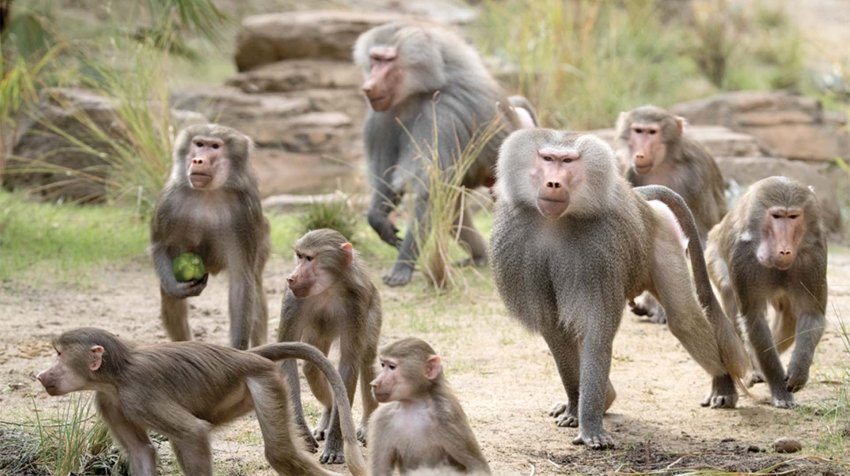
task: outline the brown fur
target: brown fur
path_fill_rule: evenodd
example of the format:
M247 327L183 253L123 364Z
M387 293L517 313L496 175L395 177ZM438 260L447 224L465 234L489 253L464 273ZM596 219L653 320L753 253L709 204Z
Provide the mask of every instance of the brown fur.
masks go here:
M358 438L365 443L368 419L377 405L368 385L374 376L374 366L382 321L380 297L363 264L345 238L335 230L322 229L308 232L294 244L298 266L288 278L289 288L284 296L278 337L278 341L302 341L315 345L326 356L332 344L338 340L340 349L339 372L346 387L349 402L353 400L359 377L363 413ZM339 423L326 381L313 365L305 363L303 371L312 392L325 407L321 420L312 435L304 417L297 368L293 360L282 364L292 392L296 423L311 448L318 448L317 440L327 439L320 461L330 463L342 462L344 455Z
M249 344L258 345L266 342L268 311L262 283L262 273L269 254L269 224L262 212L256 181L249 164L249 156L253 145L248 137L233 129L213 124L191 126L181 131L176 140L171 175L162 192L151 222L151 252L161 287L161 318L171 340L184 341L192 338L188 320L188 305L186 298L202 294L208 277L185 283L177 282L172 272L172 260L181 253L189 251L200 255L208 272L214 275L227 268L229 279L230 340L233 347L245 350ZM204 177L210 177L209 185L197 186L204 182Z
M479 447L460 403L448 386L443 374L440 358L426 342L416 338L407 338L392 343L381 350L381 374L371 383L378 401L384 402L373 415L370 424L370 466L372 476L389 476L397 470L402 474L434 474L427 470L437 471L441 474L490 474L490 468Z
M740 320L748 338L752 360L761 373L755 373L750 382L768 381L773 403L776 407L789 408L795 405L792 393L804 387L807 381L815 349L824 331L827 296L827 243L823 229L821 209L814 192L800 183L784 177L770 177L752 184L729 214L710 232L706 254L713 281L720 291L726 312L731 318ZM786 374L778 356L797 340ZM764 314L769 305L775 310L772 336ZM788 240L770 230L786 231Z
M53 341L58 356L51 367L39 373L37 377L52 396L83 390L95 390L98 410L116 440L128 453L131 473L135 476L157 475L155 450L147 434L147 430L155 430L168 437L181 468L188 475L213 475L209 435L211 429L255 409L265 443L267 460L279 474L328 474L301 449L300 440L294 438L286 387L272 359L303 358L320 367L332 384L348 438L354 442L354 427L341 380L333 367L315 348L302 344L273 344L255 349L253 353L207 343L193 342L169 343L136 347L101 329L81 328L64 333ZM360 454L353 449L348 458L351 473L365 474L365 465Z

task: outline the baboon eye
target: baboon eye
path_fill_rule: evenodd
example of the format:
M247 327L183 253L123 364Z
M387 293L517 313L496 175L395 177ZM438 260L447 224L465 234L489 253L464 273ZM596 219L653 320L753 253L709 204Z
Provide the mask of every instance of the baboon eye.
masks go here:
M202 147L204 146L203 142L199 141L198 141L196 142L195 143L196 147Z
M566 158L562 160L563 163L567 163L567 164L572 162L576 159L570 158Z
M214 149L219 149L220 145L218 144L213 144L212 147Z
M779 219L783 218L782 214L777 212L778 213L772 213L772 217L775 219Z
M639 134L643 133L643 129L641 128L634 128L633 131Z
M314 257L309 255L305 255L304 258L306 261L311 262L314 258Z
M655 135L657 132L657 130L651 129L646 132L651 135Z
M387 363L386 366L391 370L395 370L397 366L396 364L391 363Z
M542 160L543 160L547 162L551 162L553 160L552 156L548 155L543 155L541 156Z
M788 217L786 218L793 220L797 219L800 216L796 214L790 214L786 216Z

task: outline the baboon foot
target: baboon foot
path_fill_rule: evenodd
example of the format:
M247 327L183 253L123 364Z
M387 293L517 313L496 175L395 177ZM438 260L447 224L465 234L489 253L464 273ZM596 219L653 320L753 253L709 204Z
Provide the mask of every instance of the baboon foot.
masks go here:
M549 415L555 418L556 425L559 427L577 427L578 423L577 408L570 408L569 404L564 402L560 402L555 404L553 408L550 410Z
M701 402L701 406L713 408L735 408L738 400L738 395L731 377L728 374L723 376L713 378L712 383L712 389L710 394Z
M615 442L612 436L602 429L595 432L587 432L580 430L579 434L576 438L572 440L572 444L577 445L585 445L592 449L597 450L615 448Z

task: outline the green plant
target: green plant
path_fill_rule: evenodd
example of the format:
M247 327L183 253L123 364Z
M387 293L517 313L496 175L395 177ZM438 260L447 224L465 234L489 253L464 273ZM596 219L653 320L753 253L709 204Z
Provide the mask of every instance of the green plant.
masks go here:
M65 406L60 408L56 417L45 418L35 403L33 405L39 441L39 464L51 469L53 474L61 475L81 473L89 474L98 470L105 470L111 475L118 466L118 452L112 449L112 441L107 428L100 418L96 417L91 407L92 397L74 393Z
M353 243L355 243L354 233L358 223L357 214L353 209L348 199L341 197L335 199L324 201L317 201L309 205L300 217L301 227L302 233L322 228L328 228L336 230Z
M471 196L462 185L465 174L496 135L504 131L500 115L473 132L469 140L457 157L452 157L448 166L445 157L439 157L439 126L436 122L437 115L435 111L433 128L434 133L427 150L417 144L417 156L425 173L422 186L427 188L428 199L425 222L426 232L421 236L417 244L420 251L420 261L424 273L428 281L434 288L441 289L457 285L462 274L457 272L457 268L452 262L452 245L457 239L461 230L457 224L463 222L464 218L461 214L468 213L467 201ZM431 107L438 107L436 98ZM413 226L421 226L418 222Z
M519 90L537 105L541 122L548 126L580 129L610 126L620 111L648 102L664 105L687 97L694 71L693 63L680 55L681 31L670 25L662 25L656 2L651 0L623 2L612 0L588 1L543 0L532 2L511 0L503 2L485 1L477 37L484 51L516 67Z

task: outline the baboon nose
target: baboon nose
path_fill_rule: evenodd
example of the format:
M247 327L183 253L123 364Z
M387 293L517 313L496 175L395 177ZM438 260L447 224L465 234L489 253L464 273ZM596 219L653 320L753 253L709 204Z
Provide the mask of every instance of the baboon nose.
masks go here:
M203 164L203 159L197 158L196 158L192 160L193 165L194 164L199 165Z
M561 186L560 182L552 181L548 181L546 184L547 188L555 188L553 189L561 188Z

